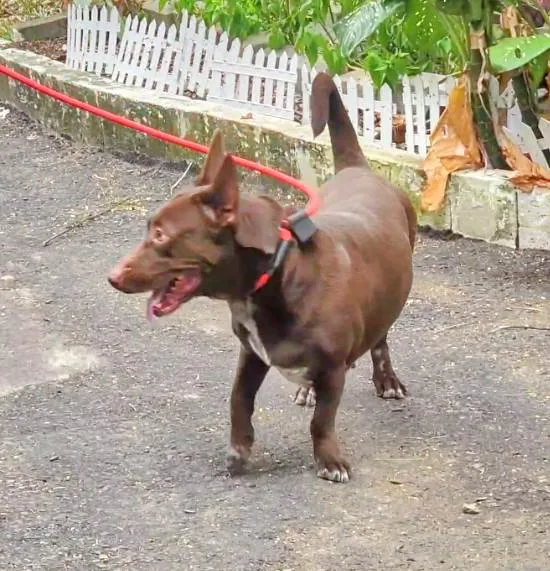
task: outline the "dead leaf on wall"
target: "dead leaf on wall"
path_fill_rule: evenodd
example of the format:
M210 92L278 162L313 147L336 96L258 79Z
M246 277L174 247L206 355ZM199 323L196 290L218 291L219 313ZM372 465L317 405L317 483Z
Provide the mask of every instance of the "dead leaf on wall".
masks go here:
M511 141L504 131L499 125L495 124L495 131L500 148L507 163L513 171L509 180L521 190L527 192L531 192L535 186L550 188L550 171L542 165L535 163L525 156L517 145Z
M430 138L431 145L423 165L427 178L427 182L423 190L421 198L421 208L426 211L437 211L443 203L448 179L451 173L467 168L479 168L483 166L483 160L481 150L477 140L470 103L468 78L463 75L449 94L449 102Z

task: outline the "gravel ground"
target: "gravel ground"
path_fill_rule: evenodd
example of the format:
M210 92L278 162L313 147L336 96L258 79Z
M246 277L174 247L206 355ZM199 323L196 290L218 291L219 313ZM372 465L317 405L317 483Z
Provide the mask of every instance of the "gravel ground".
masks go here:
M169 165L112 156L57 139L12 111L0 120L0 538L0 569L35 570L323 570L548 570L550 553L550 364L548 359L550 316L550 253L518 252L468 240L443 240L423 235L417 248L415 286L405 311L389 339L395 367L412 392L404 402L384 402L374 396L369 358L363 359L349 377L339 416L339 432L352 462L355 476L347 486L315 479L308 429L310 413L291 404L292 387L274 372L261 389L255 422L258 440L249 473L233 480L223 471L228 425L228 398L236 360L236 343L230 331L228 311L221 302L195 300L153 328L145 319L144 297L116 294L105 281L106 270L143 235L145 214L164 200L181 173ZM68 226L73 228L44 247L43 242ZM472 504L477 514L463 513L463 504Z

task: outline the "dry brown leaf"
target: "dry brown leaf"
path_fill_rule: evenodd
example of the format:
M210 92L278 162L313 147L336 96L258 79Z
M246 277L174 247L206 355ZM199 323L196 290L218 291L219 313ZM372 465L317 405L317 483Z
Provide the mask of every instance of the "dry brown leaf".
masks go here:
M423 165L428 180L422 192L421 203L422 209L428 211L437 211L443 203L447 183L450 173L467 168L478 168L483 166L483 161L474 126L469 94L469 82L467 76L462 76L449 95L449 102L430 138L431 145Z
M500 148L507 163L513 171L509 180L522 190L528 192L532 191L535 186L542 187L550 187L550 171L541 165L532 161L526 156L522 152L516 144L512 142L499 125L495 125L495 131Z

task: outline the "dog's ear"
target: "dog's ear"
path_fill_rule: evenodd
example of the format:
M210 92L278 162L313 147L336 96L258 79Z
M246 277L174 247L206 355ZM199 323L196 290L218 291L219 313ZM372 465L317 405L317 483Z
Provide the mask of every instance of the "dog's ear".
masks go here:
M221 167L226 155L225 153L222 132L217 128L210 143L209 151L204 163L202 170L196 182L197 187L198 186L213 184L217 174Z
M212 182L208 184L211 187L195 195L195 199L200 205L205 215L212 221L223 227L234 226L236 223L239 198L239 193L237 181L237 173L235 164L231 155L225 155Z
M246 248L254 248L268 254L274 254L278 240L278 225L277 210L266 200L248 204L239 210L235 234L235 238L238 244Z

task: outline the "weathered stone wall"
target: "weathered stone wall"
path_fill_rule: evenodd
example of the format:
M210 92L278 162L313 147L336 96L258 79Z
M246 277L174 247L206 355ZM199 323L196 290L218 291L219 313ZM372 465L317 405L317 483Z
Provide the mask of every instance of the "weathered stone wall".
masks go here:
M11 49L0 49L0 63L74 97L170 133L207 144L217 126L223 130L227 148L230 152L274 167L314 185L321 184L332 172L332 156L327 133L313 141L310 129L292 122L258 116L244 120L242 112L227 107L180 97L163 96L150 91L122 86L105 79L67 69L64 65L32 53ZM425 181L420 159L399 151L384 151L366 147L365 152L372 168L386 177L410 196L418 211L420 224L441 230L448 229L465 236L513 247L550 249L550 192L536 189L531 195L519 192L508 182L506 173L499 171L464 172L452 175L444 207L436 214L420 213L420 191ZM12 104L54 131L91 145L126 151L134 151L173 160L185 159L202 160L185 149L169 145L64 105L0 74L0 100ZM299 198L289 190L279 188L272 180L242 174L262 188L293 199Z

